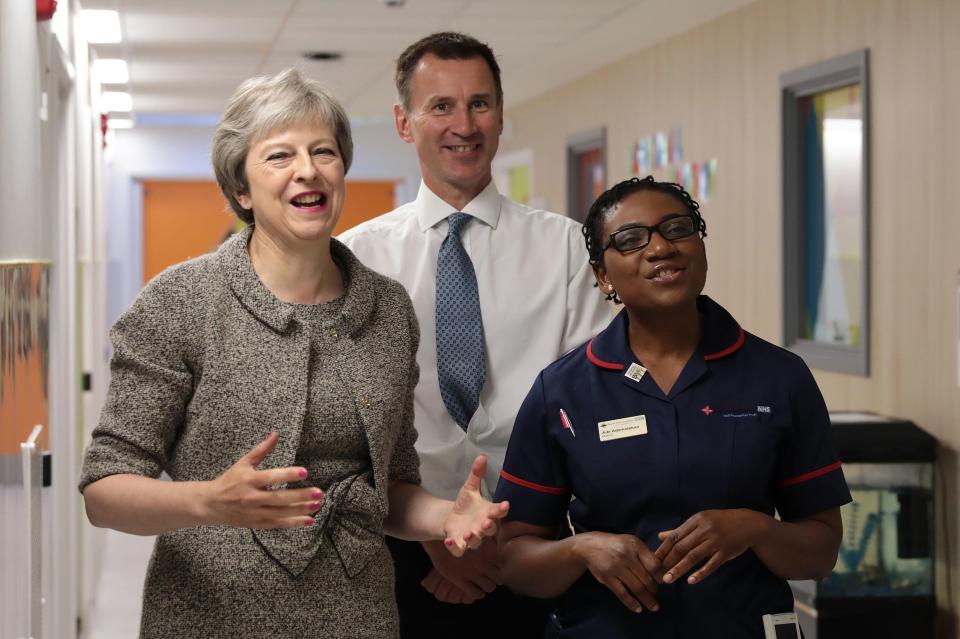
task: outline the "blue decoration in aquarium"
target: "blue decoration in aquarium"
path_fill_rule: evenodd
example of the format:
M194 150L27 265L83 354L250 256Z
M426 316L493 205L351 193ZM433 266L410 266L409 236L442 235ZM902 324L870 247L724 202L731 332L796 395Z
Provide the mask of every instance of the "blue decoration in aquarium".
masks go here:
M846 543L842 543L839 552L840 557L846 567L853 572L857 571L863 559L866 549L879 521L879 515L876 513L869 513L861 531L860 538L856 546L852 548L848 547ZM851 529L856 529L856 518L859 508L859 504L854 501L851 515L852 523Z

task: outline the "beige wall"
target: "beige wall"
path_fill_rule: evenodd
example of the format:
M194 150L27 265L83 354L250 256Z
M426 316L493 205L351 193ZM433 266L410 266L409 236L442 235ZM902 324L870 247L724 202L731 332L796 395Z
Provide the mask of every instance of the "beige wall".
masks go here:
M763 0L639 53L531 101L506 108L513 135L501 144L501 154L530 147L534 156L532 196L545 198L548 208L562 212L566 206L565 139L570 135L599 126L607 126L609 183L629 177L628 148L639 137L681 126L685 160L718 159L718 191L703 208L710 232L707 244L711 270L707 292L726 306L752 332L779 344L782 331L779 75L787 71L866 47L870 49L872 164L871 376L867 378L814 371L831 409L863 409L910 418L941 440L945 493L938 496L938 508L948 507L939 531L939 564L949 555L955 600L960 589L957 496L960 491L957 460L960 447L960 391L957 380L956 276L960 263L960 188L955 149L960 143L960 0ZM937 573L941 607L947 607L943 565ZM943 547L943 521L948 525L949 546Z

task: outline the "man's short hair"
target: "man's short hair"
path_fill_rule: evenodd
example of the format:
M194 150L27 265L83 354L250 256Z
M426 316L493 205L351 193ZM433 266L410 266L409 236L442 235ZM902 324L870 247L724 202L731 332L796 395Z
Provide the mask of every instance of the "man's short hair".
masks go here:
M466 60L479 57L487 63L495 81L497 105L502 104L503 94L499 66L492 50L488 45L468 35L455 32L441 32L429 35L409 46L399 57L397 61L395 80L399 98L405 110L410 109L410 83L415 68L424 55L431 54L442 60Z

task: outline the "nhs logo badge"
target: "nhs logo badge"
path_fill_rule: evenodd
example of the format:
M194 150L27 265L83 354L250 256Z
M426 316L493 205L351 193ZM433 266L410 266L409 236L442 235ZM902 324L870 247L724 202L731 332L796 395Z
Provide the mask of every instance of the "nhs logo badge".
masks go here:
M769 406L759 405L757 407L757 413L767 413L767 414L771 413L771 410Z

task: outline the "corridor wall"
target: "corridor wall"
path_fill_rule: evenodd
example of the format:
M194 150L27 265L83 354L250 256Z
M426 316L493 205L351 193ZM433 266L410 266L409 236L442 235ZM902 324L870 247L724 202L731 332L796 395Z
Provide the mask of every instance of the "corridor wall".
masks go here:
M4 193L4 206L0 211L0 268L3 272L0 311L0 362L2 451L0 461L0 636L75 637L83 588L80 499L75 482L83 432L83 405L96 411L96 392L84 393L81 388L82 370L101 373L104 362L94 355L100 345L97 322L102 290L98 254L98 183L99 139L95 101L99 91L91 89L88 50L75 25L79 7L75 1L64 1L52 22L37 22L34 3L18 0L0 2L0 165L0 193ZM19 443L37 422L43 426L39 449L50 453L51 485L40 489L40 529L31 531L25 524L24 471L19 462ZM40 563L33 572L26 558L40 556Z
M955 626L960 573L958 452L960 445L957 294L960 182L953 174L960 135L960 123L953 112L960 99L960 79L954 67L960 56L960 3L950 0L761 0L519 105L506 105L513 136L501 145L501 154L530 148L536 180L531 192L555 211L566 208L565 141L567 137L600 126L607 127L607 185L632 176L630 148L641 136L682 126L684 155L692 160L717 159L716 191L702 207L711 233L706 241L710 267L707 292L726 305L748 330L778 344L782 338L781 164L779 76L787 71L863 48L870 48L872 138L871 231L871 375L866 377L814 371L831 410L866 410L910 419L938 438L942 447L937 501L942 525L937 531L937 593L940 608L952 616ZM657 28L655 14L637 29Z

